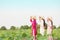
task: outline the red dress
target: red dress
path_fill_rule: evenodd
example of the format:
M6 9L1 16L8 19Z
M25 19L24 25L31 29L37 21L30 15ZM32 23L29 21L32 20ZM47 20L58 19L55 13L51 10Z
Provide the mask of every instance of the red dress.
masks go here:
M36 19L32 20L31 18L30 21L32 24L32 35L35 36L37 35L36 23Z

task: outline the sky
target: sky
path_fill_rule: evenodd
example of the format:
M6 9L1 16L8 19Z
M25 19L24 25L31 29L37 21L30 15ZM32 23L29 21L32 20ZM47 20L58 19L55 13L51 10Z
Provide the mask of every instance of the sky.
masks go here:
M25 24L30 25L31 25L30 21L29 20L30 16L36 16L37 18L37 23L39 23L38 17L40 16L44 16L45 20L46 20L47 17L51 16L54 24L55 25L57 26L60 25L60 0L0 0L0 26L6 26L6 28L11 28L9 27L13 25L18 27L22 25L27 25Z

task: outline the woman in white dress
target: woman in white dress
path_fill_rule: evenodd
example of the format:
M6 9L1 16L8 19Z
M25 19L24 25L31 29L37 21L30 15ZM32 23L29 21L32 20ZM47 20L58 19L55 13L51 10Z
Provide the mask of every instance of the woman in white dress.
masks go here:
M45 27L45 22L44 18L39 16L40 24L40 33L43 37L45 33L44 25Z

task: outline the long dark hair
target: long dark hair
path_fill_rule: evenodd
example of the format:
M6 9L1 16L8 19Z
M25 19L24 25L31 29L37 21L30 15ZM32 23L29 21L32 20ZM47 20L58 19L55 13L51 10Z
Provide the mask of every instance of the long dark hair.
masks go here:
M51 24L53 27L53 21L51 19Z
M43 18L43 23L44 21L43 25L46 26L45 20Z

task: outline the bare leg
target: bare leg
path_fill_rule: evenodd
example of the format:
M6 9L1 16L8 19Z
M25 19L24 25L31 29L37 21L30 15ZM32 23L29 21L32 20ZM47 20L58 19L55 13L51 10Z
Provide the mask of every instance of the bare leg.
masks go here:
M33 40L37 40L36 35L35 37L34 35Z

